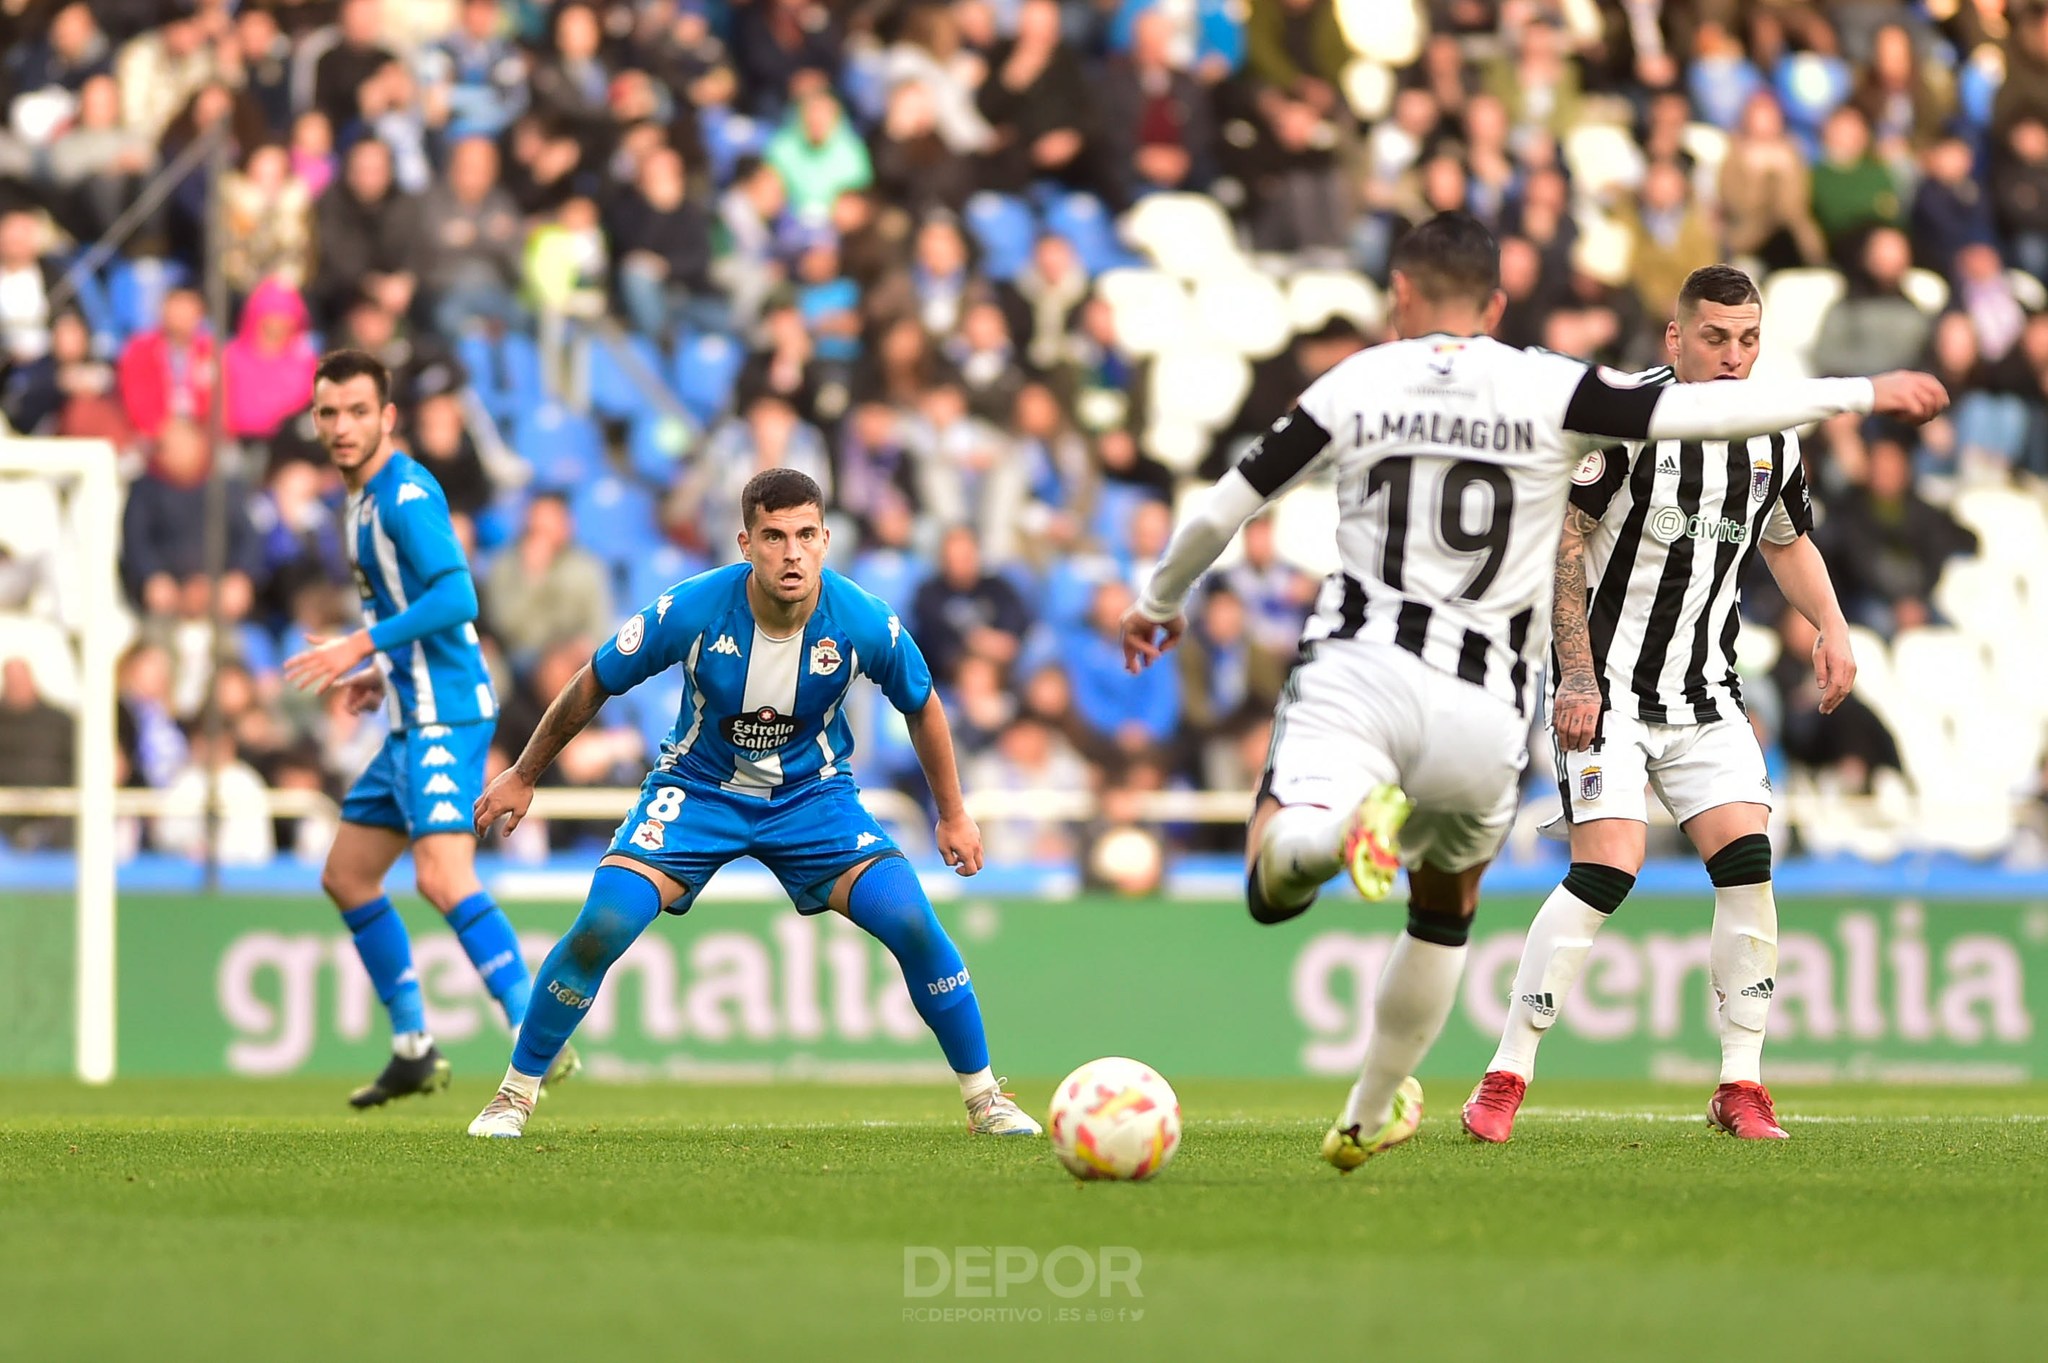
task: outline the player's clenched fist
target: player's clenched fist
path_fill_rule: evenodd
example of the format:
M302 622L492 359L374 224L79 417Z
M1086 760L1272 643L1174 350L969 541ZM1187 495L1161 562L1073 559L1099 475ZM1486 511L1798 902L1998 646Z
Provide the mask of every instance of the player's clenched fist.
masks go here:
M474 828L478 837L486 836L501 819L505 821L502 831L508 836L525 817L533 797L535 787L513 767L502 772L490 782L473 807Z
M1178 614L1170 621L1162 623L1149 619L1134 606L1125 611L1120 624L1121 643L1127 671L1134 674L1140 671L1176 645L1185 631L1187 623L1185 614Z
M1874 413L1918 424L1927 422L1947 408L1950 396L1940 381L1928 374L1901 370L1879 375L1872 379L1875 396Z

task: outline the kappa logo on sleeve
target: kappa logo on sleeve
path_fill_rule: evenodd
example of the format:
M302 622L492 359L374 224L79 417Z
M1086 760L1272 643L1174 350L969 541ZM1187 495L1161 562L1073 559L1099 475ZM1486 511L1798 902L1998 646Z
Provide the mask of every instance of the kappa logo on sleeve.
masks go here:
M395 504L401 506L411 501L429 499L429 494L425 488L415 483L407 482L402 484L395 498Z

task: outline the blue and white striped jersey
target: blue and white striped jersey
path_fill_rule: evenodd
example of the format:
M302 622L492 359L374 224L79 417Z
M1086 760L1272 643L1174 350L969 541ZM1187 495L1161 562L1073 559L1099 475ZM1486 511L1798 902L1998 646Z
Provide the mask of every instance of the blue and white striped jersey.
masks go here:
M818 605L801 631L778 639L758 626L746 595L752 565L741 563L706 572L674 586L624 624L596 653L591 664L598 683L610 694L619 695L671 667L682 667L684 683L680 712L655 771L763 798L821 781L851 780L852 734L842 708L855 675L868 675L898 711L908 714L923 708L932 693L932 679L922 654L891 608L841 574L823 570Z
M467 560L456 537L444 493L431 473L403 452L396 450L363 490L348 497L345 515L345 540L366 621L376 640L378 624L394 619L438 582L452 574L470 575ZM490 720L497 715L497 703L472 619L377 652L375 657L389 689L393 730Z

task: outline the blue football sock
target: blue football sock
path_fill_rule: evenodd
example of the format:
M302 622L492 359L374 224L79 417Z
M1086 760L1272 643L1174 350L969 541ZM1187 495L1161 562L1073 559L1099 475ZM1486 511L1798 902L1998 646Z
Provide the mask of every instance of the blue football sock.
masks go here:
M902 857L887 857L875 863L857 879L848 898L849 919L882 942L898 960L915 1007L936 1036L951 1068L958 1074L975 1074L989 1065L982 1019L969 975L959 954L933 910L912 867Z
M422 994L413 962L407 930L387 895L341 913L378 997L389 1011L394 1035L425 1030Z
M619 866L599 866L577 921L543 961L513 1053L512 1069L529 1076L543 1076L589 1008L608 969L661 912L659 892L645 877Z
M480 891L459 902L445 917L449 927L454 931L492 996L499 1002L509 1023L517 1029L526 1015L532 982L510 922L486 892Z

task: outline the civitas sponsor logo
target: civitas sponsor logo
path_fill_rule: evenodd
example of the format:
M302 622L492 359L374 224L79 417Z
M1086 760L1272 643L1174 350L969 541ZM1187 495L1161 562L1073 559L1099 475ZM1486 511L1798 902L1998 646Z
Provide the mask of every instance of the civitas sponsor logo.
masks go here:
M770 707L764 706L750 713L728 717L720 723L725 740L733 747L744 752L758 754L773 752L789 744L797 733L798 723L792 716L785 715Z

